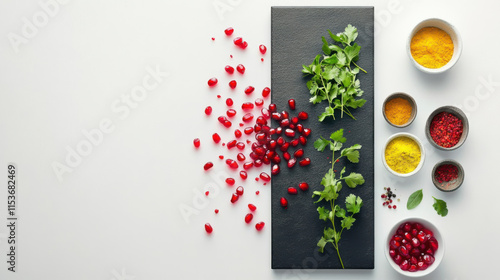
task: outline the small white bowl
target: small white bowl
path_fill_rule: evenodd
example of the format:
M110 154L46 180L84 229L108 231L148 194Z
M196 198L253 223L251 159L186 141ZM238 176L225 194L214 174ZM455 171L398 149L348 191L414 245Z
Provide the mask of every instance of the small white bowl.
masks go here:
M458 31L454 26L447 22L441 19L434 18L430 18L422 21L414 27L409 36L407 42L407 52L411 60L416 68L426 73L433 74L443 73L455 65L459 58L461 54L462 50L462 40L460 35ZM439 68L434 69L432 68L427 68L419 64L412 56L410 47L413 36L421 29L426 27L436 27L444 31L449 34L453 42L454 46L454 52L450 61L445 65Z
M421 277L429 274L437 268L441 262L444 256L445 249L445 245L443 237L437 227L429 221L424 219L415 217L406 218L396 223L389 231L387 235L386 241L384 245L386 258L391 266L398 272L403 275L410 277ZM435 260L426 270L411 272L402 270L392 259L389 254L389 243L392 237L396 232L400 225L407 222L414 222L419 223L425 227L433 232L433 235L436 239L438 243L438 248L434 256Z
M382 151L382 160L384 165L389 172L397 176L402 177L408 177L415 174L422 168L425 158L425 151L424 146L423 146L421 141L415 135L408 133L403 132L401 133L397 133L390 136L386 142ZM399 173L391 169L388 165L385 158L385 152L388 145L393 139L394 139L399 137L407 137L415 141L418 145L420 149L421 155L420 161L416 168L412 172L406 173Z

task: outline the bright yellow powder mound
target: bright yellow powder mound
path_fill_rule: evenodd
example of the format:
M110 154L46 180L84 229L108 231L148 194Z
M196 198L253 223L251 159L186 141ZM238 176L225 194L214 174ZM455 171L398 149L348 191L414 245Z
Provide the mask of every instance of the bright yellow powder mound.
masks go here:
M404 174L409 173L416 169L416 168L420 162L421 157L421 153L419 145L413 140L407 137L398 137L392 140L387 146L385 152L385 159L388 166L393 170L398 173Z
M426 27L419 30L412 38L410 46L411 53L414 59L421 65L427 68L437 69L447 64L452 58L454 51L454 45L450 36L444 31L435 27Z

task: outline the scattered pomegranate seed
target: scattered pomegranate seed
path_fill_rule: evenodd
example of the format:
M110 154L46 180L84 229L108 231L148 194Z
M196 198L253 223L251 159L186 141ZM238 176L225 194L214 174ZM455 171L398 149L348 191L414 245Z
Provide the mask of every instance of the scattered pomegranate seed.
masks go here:
M288 206L288 202L286 198L282 197L280 199L280 203L282 207L286 207Z
M209 191L206 191L205 194L207 197L209 195Z
M307 140L304 136L300 135L302 136L299 136L299 141L303 146L306 145L307 141Z
M225 67L225 71L229 74L233 74L234 72L234 68L232 66L226 65Z
M271 113L276 112L277 108L277 105L273 103L269 104L269 110Z
M210 78L208 81L208 85L211 87L215 86L218 82L217 78L213 77L214 78Z
M274 164L272 167L271 175L272 173L272 175L276 175L279 174L280 170L280 168L278 164Z
M237 82L235 80L231 80L229 83L229 87L232 89L233 89L237 86Z
M240 174L240 177L244 180L246 180L248 176L246 171L242 171L244 170L240 171L239 176Z
M245 41L244 41L238 46L241 47L243 49L245 49L248 45L249 44Z
M211 106L207 106L205 109L205 114L207 115L211 115L212 111L212 107Z
M255 227L257 231L261 231L263 228L265 224L264 222L260 222L256 224Z
M236 129L234 133L234 134L236 138L240 138L242 136L242 132L238 129Z
M213 41L216 39L213 37L210 39Z
M288 160L287 165L288 168L290 168L294 167L297 161L297 159L295 158L290 158L292 159Z
M269 95L271 91L269 87L265 87L262 92L262 96L265 97L269 96Z
M217 98L221 98L221 95L217 95Z
M231 198L230 202L231 200L231 203L235 203L239 198L239 196L235 193L233 194L232 194Z
M219 155L219 157L221 160L225 158L224 157L223 155Z
M229 117L233 117L237 114L236 110L232 109L229 109L226 111L226 115Z
M248 204L248 208L252 211L255 211L257 209L255 205L251 204Z
M247 86L249 87L245 88L245 94L249 95L250 94L254 91L255 88L252 86Z
M261 44L259 47L259 51L263 54L265 54L267 50L266 46Z
M234 185L235 183L235 179L231 178L226 178L225 182L229 185Z
M267 173L263 172L261 173L260 173L259 177L263 180L267 182L268 182L272 179L271 178Z
M200 147L200 139L199 138L195 138L193 141L193 143L196 148Z
M210 234L214 231L213 230L212 226L208 223L205 224L205 229L208 234Z
M231 27L228 27L228 28L224 30L224 33L228 36L232 35L234 31L235 30Z
M213 167L213 163L211 162L207 162L204 166L204 170L208 170Z
M247 135L251 135L249 134L253 133L254 130L253 127L248 127L244 129L244 133Z
M248 213L245 217L245 221L247 224L251 222L253 218L253 214L252 213Z
M236 194L239 196L243 195L244 192L244 188L241 186L239 186L236 190Z
M256 195L259 195L260 193L260 191L256 191ZM257 177L257 179L258 179L258 178Z
M250 110L254 108L254 104L250 102L244 102L241 107L244 110Z
M302 135L303 134L306 138L307 137L310 135L311 131L312 130L308 128L304 128L303 131Z
M244 66L245 65L240 64L238 65L237 65L236 69L239 73L244 74L245 70L246 70Z
M296 106L296 101L293 99L289 99L288 102L288 104L291 110L295 110Z
M304 153L303 149L298 149L296 152L295 150L294 157L299 158L303 156L304 154Z
M245 144L242 142L238 142L236 145L236 146L239 150L243 150L245 148Z
M212 138L215 143L219 143L221 140L220 136L216 133L215 132L212 136Z
M216 215L217 214L219 213L219 209L215 209L214 211Z
M244 161L246 158L244 154L242 153L238 153L237 158L238 161Z
M264 102L264 100L260 98L257 98L254 103L255 103L255 105L259 107L262 106L263 106Z
M244 122L248 122L252 120L254 117L255 116L251 113L249 113L245 114L242 118L242 119Z
M306 182L303 182L299 183L299 188L303 191L307 191L309 187L309 186Z
M235 161L231 159L227 159L226 162L226 163L229 167L233 169L237 169L238 167L238 163Z
M310 159L306 157L307 158L305 158L300 161L299 160L299 165L302 166L306 166L310 164L311 162L311 160Z
M230 149L234 148L236 146L237 142L236 140L233 140L227 143L227 148Z
M304 120L308 119L308 113L307 113L303 111L301 111L300 113L299 111L298 117L299 119Z
M295 131L291 129L287 128L289 129L285 129L285 135L289 137L294 137L295 135Z
M238 46L240 46L242 44L243 40L241 37L236 37L233 41L234 44Z
M288 193L294 195L298 194L298 193L297 189L293 187L290 187L286 190L288 190Z

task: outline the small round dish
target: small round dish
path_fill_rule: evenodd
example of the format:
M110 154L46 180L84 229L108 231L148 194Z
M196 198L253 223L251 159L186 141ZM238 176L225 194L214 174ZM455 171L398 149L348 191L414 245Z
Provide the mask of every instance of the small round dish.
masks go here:
M464 180L465 175L464 170L459 162L449 159L448 160L444 160L437 163L434 167L431 174L432 181L438 190L445 192L451 192L457 190L462 184ZM446 178L448 173L452 168L456 168L456 178L449 181L445 181L439 182L439 178ZM443 173L445 174L438 174Z
M439 265L444 257L445 249L445 245L443 237L438 229L434 224L427 220L421 218L413 217L409 217L411 218L406 218L398 222L388 231L386 241L384 245L386 258L390 265L399 273L406 276L411 277L420 277L425 276L429 274L435 270ZM390 252L390 243L392 238L397 232L401 225L407 224L405 223L410 223L414 225L417 223L421 225L425 228L431 231L433 236L437 241L438 247L433 255L435 261L424 270L420 270L412 272L403 270L400 267L391 257Z
M390 136L386 142L382 151L382 160L384 165L389 172L397 176L402 177L408 177L415 174L422 168L425 158L425 151L424 147L419 139L419 138L412 134L403 132L401 133L397 133ZM420 159L419 163L414 170L408 173L401 173L397 172L390 167L386 160L386 155L385 153L388 146L391 142L393 140L399 137L406 137L414 141L418 146L420 150Z
M385 119L389 124L395 127L399 128L403 128L409 126L414 120L417 114L417 105L414 99L408 94L401 92L397 92L388 96L385 100L382 107L382 112ZM391 102L398 101L397 99L402 99L410 103L411 109L411 113L409 118L405 123L401 124L396 124L390 121L388 116L387 115L386 108L387 104ZM402 112L396 112L398 115L404 113Z
M462 40L460 35L458 31L454 26L447 22L441 19L435 18L431 18L422 21L414 27L409 36L407 40L407 52L414 66L421 71L426 73L433 74L437 74L442 73L448 70L454 66L458 60L461 54L462 50ZM411 41L412 39L418 31L426 27L435 27L440 29L447 33L451 37L454 47L453 54L450 61L442 67L433 69L434 68L428 68L421 65L414 59L411 53Z
M426 123L425 130L425 134L427 138L431 145L440 150L449 151L454 150L458 148L463 145L468 136L469 126L468 119L465 114L462 110L456 107L452 106L444 106L438 108L431 113L428 118ZM444 147L439 145L433 140L430 129L431 129L431 124L435 116L443 112L452 114L456 117L462 121L463 128L462 134L458 142L454 146L450 147Z

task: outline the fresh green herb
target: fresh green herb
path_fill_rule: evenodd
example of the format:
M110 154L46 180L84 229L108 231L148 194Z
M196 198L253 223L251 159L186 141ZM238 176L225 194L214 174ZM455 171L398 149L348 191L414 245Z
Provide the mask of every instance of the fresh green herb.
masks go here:
M413 209L418 206L421 202L423 198L423 190L421 189L416 191L412 194L410 196L408 199L407 205L407 209L409 210Z
M367 100L361 99L355 99L362 96L363 92L360 88L360 81L356 77L360 70L365 73L367 72L355 63L359 59L359 55L361 47L355 43L352 44L358 35L357 29L349 24L342 33L334 34L328 29L330 37L339 44L329 44L323 35L322 39L323 43L322 49L325 55L317 55L314 60L309 66L303 65L302 73L312 76L307 85L311 95L310 102L317 104L327 99L328 105L325 110L318 118L321 123L326 117L330 116L335 120L335 110L340 109L342 119L344 113L355 119L348 108L355 109L364 105Z
M344 267L339 250L339 242L344 229L349 230L356 220L353 216L359 212L363 204L362 199L358 196L351 194L345 198L345 209L335 203L342 188L342 179L351 189L366 182L360 173L351 172L348 176L344 176L346 170L345 166L340 172L337 180L333 165L345 156L351 163L358 163L360 155L359 150L362 146L357 144L347 148L341 149L346 140L343 136L343 128L330 135L330 141L322 137L314 142L314 146L318 151L323 152L326 147L329 147L332 152L332 165L320 183L324 186L324 191L313 191L313 197L319 197L315 204L323 200L329 203L329 207L318 207L319 218L324 221L329 220L333 226L324 228L323 235L317 244L320 252L324 252L324 248L329 242L333 245L337 252L342 268ZM341 229L337 230L335 224L335 217L339 218ZM335 152L340 151L340 155L335 159Z
M448 213L447 205L445 201L438 199L434 197L435 202L433 205L434 209L438 212L437 213L443 217L445 217Z

